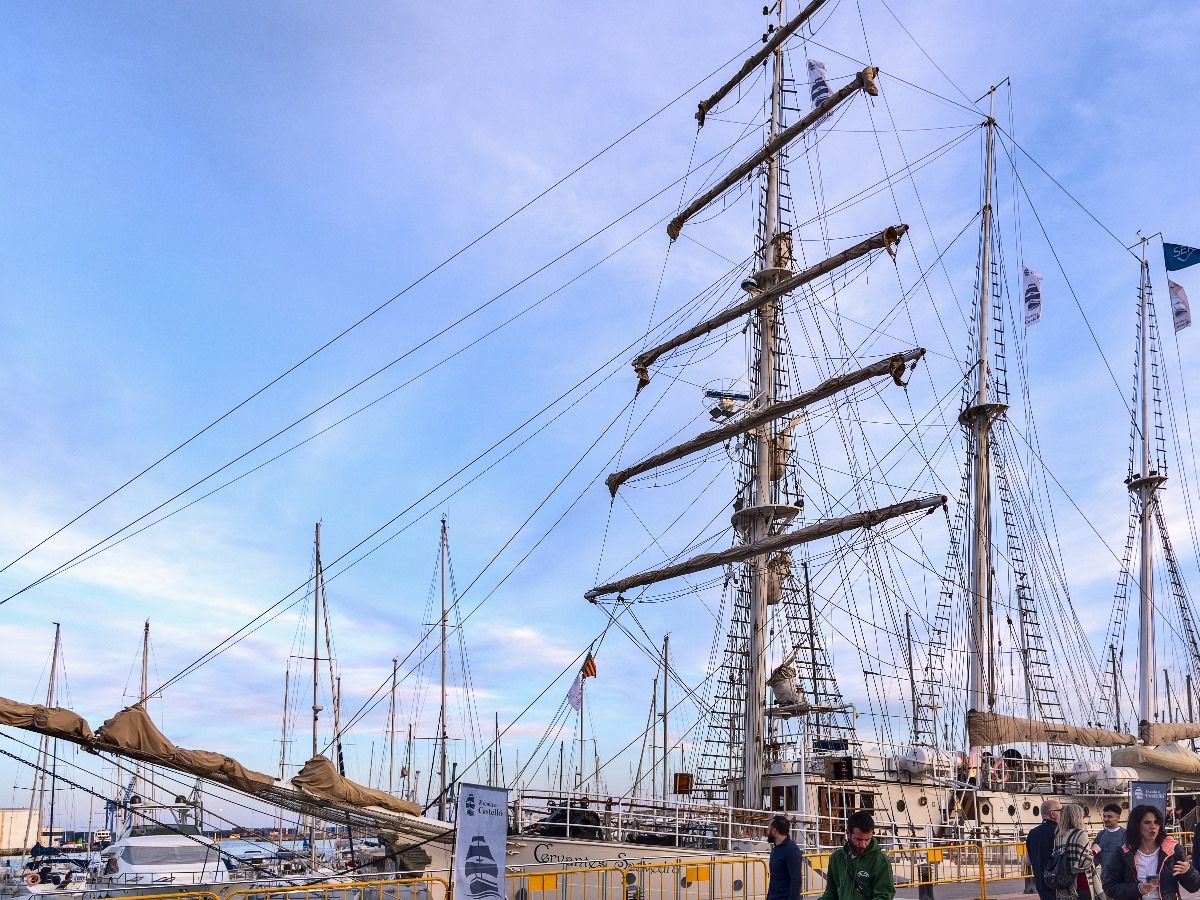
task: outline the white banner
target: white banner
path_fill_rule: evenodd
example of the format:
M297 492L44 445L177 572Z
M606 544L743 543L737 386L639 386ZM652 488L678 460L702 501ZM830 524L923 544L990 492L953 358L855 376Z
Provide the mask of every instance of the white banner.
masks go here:
M810 85L810 94L812 105L814 109L830 97L831 91L828 85L826 67L823 62L812 60L807 60L807 68Z
M506 852L508 789L460 783L456 820L456 838L454 860L455 894L469 900L504 898L503 878Z
M1168 285L1175 332L1190 326L1191 320L1190 305L1186 294L1182 286L1168 279Z
M1023 289L1025 314L1024 319L1026 326L1040 321L1042 308L1042 275L1027 267L1023 268Z

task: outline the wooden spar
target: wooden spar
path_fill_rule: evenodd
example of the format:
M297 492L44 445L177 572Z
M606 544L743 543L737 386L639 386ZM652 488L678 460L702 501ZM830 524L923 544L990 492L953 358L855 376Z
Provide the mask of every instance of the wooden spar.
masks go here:
M766 289L757 292L749 299L728 309L657 346L638 355L632 363L639 380L638 390L650 381L649 367L663 355L747 314L836 269L875 250L889 249L897 244L909 228L905 223L887 228L875 235L833 256Z
M596 587L586 593L585 598L591 603L603 596L693 573L730 564L859 528L869 528L898 516L920 511L930 512L948 503L945 495L931 495L873 510L862 511L838 518L826 520L791 532L771 537L764 540L718 552L702 554L680 563L649 571Z
M723 426L707 431L688 441L649 457L627 468L609 475L606 482L613 496L628 479L664 464L717 444L769 421L788 415L870 379L889 374L901 386L905 365L920 359L927 352L922 348L917 348L878 361L862 369L830 378L813 389L788 400L774 403Z
M701 129L704 125L707 112L718 104L723 98L760 65L767 60L777 47L793 34L825 4L826 0L813 0L800 13L776 31L758 52L746 59L738 72L707 99L699 103L696 118Z
M734 169L707 191L698 197L673 219L667 226L668 234L672 241L677 239L686 221L707 206L757 167L831 112L846 99L860 89L872 96L878 96L879 91L875 79L879 69L875 67L867 67L858 74L855 79L834 93L825 101L797 122L787 128L770 140L757 152Z

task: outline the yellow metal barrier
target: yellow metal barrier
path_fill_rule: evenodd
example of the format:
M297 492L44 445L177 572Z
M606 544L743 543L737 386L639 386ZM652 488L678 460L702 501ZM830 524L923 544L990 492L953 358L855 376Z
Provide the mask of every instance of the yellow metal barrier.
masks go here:
M307 884L285 884L277 886L263 886L232 891L225 896L225 900L451 900L448 882L442 877L418 877Z
M510 900L761 900L767 889L768 873L766 857L740 857L724 859L686 859L531 872L510 872L505 875L506 897Z
M117 886L91 887L87 892L89 897L100 898L109 897L118 899L127 897L139 900L221 900L217 894L209 891L183 891L170 893L148 894L137 893L138 887L131 884L127 889Z

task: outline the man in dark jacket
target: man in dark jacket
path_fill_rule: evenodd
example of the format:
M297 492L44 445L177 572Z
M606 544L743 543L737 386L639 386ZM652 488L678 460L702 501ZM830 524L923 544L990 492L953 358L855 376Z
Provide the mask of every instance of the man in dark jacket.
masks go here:
M1045 873L1053 848L1058 819L1061 813L1062 805L1058 799L1051 797L1044 800L1041 810L1043 822L1031 830L1026 839L1027 858L1032 869L1034 885L1041 900L1055 900L1055 889L1046 884Z
M895 900L895 886L890 862L873 836L874 822L869 813L859 811L852 814L847 821L847 842L830 855L826 877L826 886L820 900Z
M803 855L800 849L790 837L790 821L786 816L778 815L772 819L768 831L768 842L772 844L769 862L769 883L766 900L799 900L802 887Z

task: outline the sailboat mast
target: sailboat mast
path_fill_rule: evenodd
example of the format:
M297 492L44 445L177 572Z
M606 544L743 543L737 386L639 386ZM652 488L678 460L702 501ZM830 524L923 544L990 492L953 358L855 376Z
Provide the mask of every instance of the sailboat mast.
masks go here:
M447 746L448 738L446 718L447 700L447 619L446 596L447 542L447 529L446 516L441 519L440 556L441 578L441 614L440 623L441 629L440 658L440 721L441 725L440 742L440 786L438 804L438 818L446 822L447 758Z
M994 421L1007 407L1003 404L990 402L989 328L992 296L991 259L992 225L992 187L994 176L994 125L993 111L996 87L992 87L989 93L989 112L986 125L985 179L982 218L977 325L976 392L974 404L963 411L959 419L972 433L974 438L972 519L968 579L971 626L969 636L968 710L986 711L991 706L990 669L991 623L990 608L991 550L991 522L990 433Z
M283 706L281 732L279 768L279 779L283 782L286 778L286 768L287 728L289 707L290 663L285 668L285 688L283 698ZM282 841L284 822L284 812L282 807L279 807L279 834Z
M147 702L148 684L148 667L149 619L144 622L139 695L138 704L145 708ZM146 769L143 764L139 764L137 768L138 779L141 783L141 794L143 799L147 799L147 788Z
M1130 482L1129 489L1138 493L1140 499L1139 646L1139 702L1138 713L1140 722L1151 723L1156 709L1155 642L1153 563L1154 518L1157 488L1166 480L1165 474L1152 470L1150 441L1151 427L1149 363L1150 343L1150 308L1149 267L1145 257L1147 239L1143 239L1139 287L1139 308L1140 338L1139 359L1140 439L1141 459L1140 476Z
M769 588L767 575L768 559L764 554L748 562L752 595L749 622L745 713L743 733L743 807L758 808L762 801L762 733L764 718L766 627ZM754 318L759 351L755 390L756 404L762 408L773 402L774 363L773 356L778 305L771 302L759 308ZM762 238L764 270L769 274L778 274L778 216L781 157L782 150L778 150L767 159L766 199ZM772 429L765 425L756 430L752 474L752 506L767 507L771 502L771 471ZM781 45L774 50L768 142L775 138L781 128L784 57ZM754 516L751 539L757 541L769 536L771 520L764 508L763 515ZM776 0L779 27L784 23L784 0ZM770 284L759 283L765 290Z
M394 795L394 771L396 704L397 674L398 661L393 657L389 715L389 760L388 793Z
M316 757L319 751L318 742L318 725L319 713L322 708L318 701L318 680L320 617L320 576L321 572L320 551L320 521L315 524L314 539L313 604L313 647L312 670L312 756ZM310 820L309 834L310 854L310 865L315 872L317 863L316 818Z
M663 648L663 696L662 729L663 753L662 789L663 803L667 802L669 795L668 789L669 785L668 765L669 755L668 728L668 714L669 710L668 695L669 667L669 635L664 635Z

